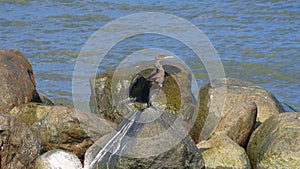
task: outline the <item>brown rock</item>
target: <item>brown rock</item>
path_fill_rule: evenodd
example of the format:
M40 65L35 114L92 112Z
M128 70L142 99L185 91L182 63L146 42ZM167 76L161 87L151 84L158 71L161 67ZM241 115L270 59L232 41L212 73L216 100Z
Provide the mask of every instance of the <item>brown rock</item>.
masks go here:
M41 102L41 101L36 91L36 87L35 80L33 74L33 70L31 65L21 52L17 50L0 50L0 77L1 75L0 82L1 86L0 87L0 112L6 113L15 106L32 101Z
M205 140L210 137L219 122L228 112L236 107L236 103L237 103L243 100L252 100L256 104L257 108L257 117L256 121L261 123L269 117L276 114L283 112L283 108L279 101L274 97L274 95L265 89L254 85L250 83L228 78L221 79L215 80L211 83L213 84L208 84L202 87L199 92L199 96L198 103L196 108L196 112L198 112L198 116L195 125L194 125L197 129L200 140Z
M256 117L256 105L254 102L250 101L243 101L236 104L236 107L234 107L230 110L228 112L221 120L214 132L214 134L222 134L226 135L241 146L245 147L247 143L254 128Z
M292 113L285 113L272 116L259 126L252 134L247 147L247 153L251 161L252 167L256 169L257 168L299 168L300 164L300 112L296 112Z
M108 133L114 130L114 125L90 113L87 113L76 111L72 108L64 106L41 106L37 105L35 109L43 109L48 111L41 119L37 121L31 126L31 130L41 139L47 150L58 149L66 150L75 154L82 160L87 147L88 148L93 144L95 140Z
M23 121L28 125L29 125L34 134L40 138L47 149L48 150L57 149L61 149L66 150L75 154L82 159L85 152L88 147L93 144L95 140L108 133L114 131L115 124L109 122L96 116L95 114L87 113L76 111L73 108L64 106L49 106L43 105L36 103L28 103L16 107L10 111L10 114Z
M34 160L40 155L42 148L40 139L36 138L34 134L30 130L27 125L20 121L9 115L3 114L0 113L0 143L1 147L0 156L1 161L0 166L1 169L12 169L30 168L28 169L34 168Z

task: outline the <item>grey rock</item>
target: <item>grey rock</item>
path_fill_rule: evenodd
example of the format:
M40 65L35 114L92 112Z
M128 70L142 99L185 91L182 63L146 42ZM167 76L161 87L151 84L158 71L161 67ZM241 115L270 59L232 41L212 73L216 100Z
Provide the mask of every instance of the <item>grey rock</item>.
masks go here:
M97 141L94 145L90 147L85 156L85 167L97 168L177 168L200 168L204 166L202 159L201 152L196 146L192 139L189 137L185 122L173 115L162 111L158 109L148 108L141 111L133 112L129 118L122 123L117 131L106 136Z

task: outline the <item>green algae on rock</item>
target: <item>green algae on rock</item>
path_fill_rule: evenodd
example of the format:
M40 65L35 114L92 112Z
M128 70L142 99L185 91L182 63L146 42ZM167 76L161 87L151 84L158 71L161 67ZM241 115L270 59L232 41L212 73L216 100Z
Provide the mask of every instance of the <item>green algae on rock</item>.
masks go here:
M227 136L222 134L223 135L216 135L210 138L209 140L198 143L197 146L200 149L206 149L202 154L205 166L205 168L213 169L214 168L226 168L247 169L251 169L251 166L250 161L244 149L241 147Z
M294 112L292 113L284 113L275 115L271 117L264 122L255 130L250 139L247 148L247 153L251 161L253 169L260 168L298 168L300 165L300 112Z

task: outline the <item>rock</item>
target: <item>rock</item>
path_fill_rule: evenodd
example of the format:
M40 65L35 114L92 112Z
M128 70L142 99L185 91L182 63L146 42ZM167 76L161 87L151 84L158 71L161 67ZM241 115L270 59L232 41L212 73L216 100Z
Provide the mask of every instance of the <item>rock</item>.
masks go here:
M221 135L216 135L211 138L207 141L204 141L197 144L198 149L199 148L206 149L202 154L204 160L205 166L205 168L224 168L245 169L251 169L251 166L250 161L244 149L241 147L227 136L223 135L219 134Z
M249 143L247 147L247 153L251 161L253 168L299 168L300 164L300 112L296 112L292 113L288 113L278 114L273 116L268 119L260 126L254 131L250 138Z
M57 149L49 151L37 158L36 163L35 161L36 168L41 169L65 169L82 169L82 165L80 161L76 155L69 152L64 151L59 149Z
M29 103L18 106L11 110L10 114L23 121L30 127L34 134L40 138L47 149L48 150L57 149L61 149L66 150L75 154L82 159L87 148L93 144L95 140L99 139L102 136L113 131L116 126L112 123L100 118L95 115L91 113L86 113L74 110L73 108L64 106L49 106L43 105L36 103Z
M254 128L256 117L257 112L256 109L256 105L253 101L245 100L247 101L242 101L236 104L236 107L232 107L232 109L228 111L228 112L220 121L215 130L213 134L222 134L226 135L241 146L245 147L247 143Z
M41 102L45 105L54 105L53 101L52 101L48 98L45 96L41 94L39 94L39 96L41 100Z
M30 130L27 125L15 118L9 115L0 113L0 144L1 148L0 155L0 169L10 169L15 168L13 169L30 168L28 169L34 168L34 161L40 154L42 150L41 142Z
M25 103L33 101L37 102L41 102L38 94L37 94L35 81L31 64L29 62L20 51L16 50L0 50L0 77L1 75L0 82L1 86L0 87L0 112L6 113L15 106Z
M53 107L51 106L46 106L40 103L36 103L30 102L32 103L28 103L17 106L12 109L8 114L9 114L17 118L22 121L30 127L36 122L40 120L47 114L50 112L52 112Z
M129 91L130 85L135 77L140 76L147 77L153 70L153 65L149 62L143 63L120 69L115 72L106 72L92 79L91 80L91 87L92 93L90 101L92 112L99 114L103 117L116 123L119 124L124 120L124 116L128 115L129 113L146 107L146 104L134 103L130 102L129 97L130 92ZM194 106L196 102L191 90L191 74L185 66L176 62L166 62L165 66L167 74L162 90L158 98L154 100L153 105L173 114L179 114L185 121L192 121ZM171 70L176 70L177 74L172 76Z
M196 145L188 135L185 122L173 115L158 109L150 108L139 111L133 112L129 118L122 123L116 132L101 138L92 146L89 149L86 153L84 163L86 168L120 168L124 169L129 168L202 168L203 166L201 151L197 149Z
M243 100L251 100L256 103L257 109L257 117L256 122L261 123L271 116L283 112L283 108L281 104L274 96L274 95L265 89L254 85L250 83L228 78L225 78L212 81L212 84L208 84L202 87L199 92L199 96L198 103L196 109L198 113L197 119L195 125L194 125L198 132L197 134L200 140L205 140L209 138L220 121L230 110L238 106L235 104Z

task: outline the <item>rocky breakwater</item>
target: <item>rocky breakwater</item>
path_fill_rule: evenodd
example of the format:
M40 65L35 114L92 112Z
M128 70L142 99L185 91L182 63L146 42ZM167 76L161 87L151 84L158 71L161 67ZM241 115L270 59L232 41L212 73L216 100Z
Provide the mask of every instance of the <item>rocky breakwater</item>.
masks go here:
M190 129L189 135L193 138L194 142L188 144L196 144L201 152L205 168L255 168L256 163L254 158L250 155L249 145L251 145L251 139L249 144L249 139L253 137L252 133L258 131L257 127L264 123L266 120L275 116L279 116L285 112L281 104L272 93L265 89L247 82L229 78L217 79L210 83L204 86L200 89L196 109L192 111L183 111L184 116L179 113L172 113L176 116L184 122L186 129ZM92 90L98 90L97 92L93 92L96 99L99 98L96 104L99 108L104 107L100 101L105 96L104 91L110 91L111 83L105 83L114 77L114 73L109 74L105 73L97 77L97 85L92 86ZM132 164L134 166L138 166L138 159L128 158L121 156L113 156L105 155L102 161L97 161L96 166L101 167L108 164L109 159L117 163L115 167L119 167L118 163L128 167ZM104 150L106 143L114 136L110 135L103 138L104 140L99 141L97 145L93 145L89 150L89 154L85 159L93 159L99 151ZM125 85L118 85L118 91L126 90L134 77L131 77L126 83L120 83ZM121 109L107 104L110 111L116 112L124 110L128 116L129 110ZM107 119L115 122L120 116L112 113ZM167 112L171 113L167 108L166 103L160 102L158 105ZM288 147L286 151L300 152L297 148ZM172 88L172 84L166 82L163 88ZM174 80L178 83L177 87L182 83L190 83L190 81L182 81ZM292 168L294 164L285 163L285 168ZM135 151L140 150L145 150L149 151L148 149L137 146ZM171 105L177 103L177 99L170 99ZM187 114L193 115L190 121L185 118ZM156 125L152 126L152 130L156 130L161 125ZM284 113L288 116L293 115L289 113ZM106 86L110 90L103 90ZM96 110L101 114L103 110ZM140 71L141 75L146 71ZM166 97L171 97L174 95L167 95ZM111 96L107 98L113 100ZM297 153L294 158L298 158ZM122 126L122 123L116 123ZM142 126L138 127L143 130ZM297 142L296 138L293 142ZM133 110L138 110L138 107ZM192 128L190 126L192 121Z
M190 73L182 66L170 63L178 71L176 76L169 74L166 78L162 94L153 103L154 107L146 108L144 103L135 103L128 99L129 93L128 88L135 77L141 75L147 76L152 70L150 69L142 70L136 74L129 74L127 78L125 69L119 73L105 73L91 80L92 91L91 104L94 113L78 111L71 107L59 105L53 105L49 99L37 93L32 68L28 61L19 51L13 50L0 51L1 66L0 71L2 84L0 94L1 111L0 116L0 168L6 169L15 168L39 168L43 169L56 168L143 168L282 168L296 168L300 165L299 144L300 129L299 124L300 112L285 113L279 101L267 90L249 83L233 79L218 79L202 87L199 92L199 97L196 103L191 93Z

